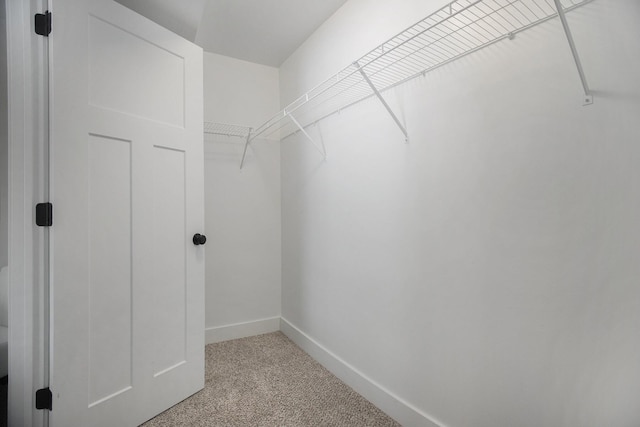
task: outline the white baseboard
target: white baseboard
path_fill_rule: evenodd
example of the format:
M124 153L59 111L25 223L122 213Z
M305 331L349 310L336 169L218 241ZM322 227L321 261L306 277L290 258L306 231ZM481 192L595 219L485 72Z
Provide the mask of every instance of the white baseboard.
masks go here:
M395 420L404 426L429 427L445 427L445 426L403 400L372 380L324 347L285 319L281 317L280 324L280 330L295 343L312 357L340 379Z
M253 321L222 326L219 327L205 328L205 344L210 344L235 339L243 338L251 336L280 331L280 317L275 317L271 318Z

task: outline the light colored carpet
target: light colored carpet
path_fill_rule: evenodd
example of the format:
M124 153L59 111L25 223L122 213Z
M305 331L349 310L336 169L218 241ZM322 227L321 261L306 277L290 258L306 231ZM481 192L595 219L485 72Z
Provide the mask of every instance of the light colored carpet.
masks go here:
M396 422L325 369L280 332L206 345L206 377L204 390L194 395L144 424L143 427L208 426L349 426L400 426Z

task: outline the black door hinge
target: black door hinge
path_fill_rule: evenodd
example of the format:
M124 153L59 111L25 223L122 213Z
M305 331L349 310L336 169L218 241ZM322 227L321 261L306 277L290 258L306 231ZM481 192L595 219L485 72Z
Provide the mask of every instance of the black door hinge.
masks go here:
M43 14L35 14L35 33L43 36L48 37L51 32L52 28L52 23L51 12L47 11Z
M52 410L52 394L51 390L47 387L47 388L40 389L36 391L36 396L35 403L36 409L42 410L43 409Z
M40 203L36 205L36 225L43 227L49 227L53 225L53 207L52 203Z

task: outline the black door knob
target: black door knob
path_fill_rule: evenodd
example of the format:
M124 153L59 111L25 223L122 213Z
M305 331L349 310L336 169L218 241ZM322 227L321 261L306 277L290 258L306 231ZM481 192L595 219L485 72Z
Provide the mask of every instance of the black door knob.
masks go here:
M201 234L198 234L198 233L193 236L193 241L194 245L204 245L206 242L206 236Z

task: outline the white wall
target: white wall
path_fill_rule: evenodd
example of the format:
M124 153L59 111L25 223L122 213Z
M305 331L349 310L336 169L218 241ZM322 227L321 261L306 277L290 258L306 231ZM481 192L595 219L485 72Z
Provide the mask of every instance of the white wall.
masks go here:
M0 326L8 326L8 267L8 216L9 212L8 205L8 123L7 82L7 38L6 15L5 0L0 0Z
M6 21L5 0L0 0L0 269L8 264L8 209L7 205L8 189L8 127L7 82L7 50Z
M205 135L205 207L207 244L206 249L206 315L207 343L278 329L280 310L281 261L280 230L280 147L276 141L255 140L249 147L243 170L238 169L245 141L238 138ZM255 127L279 109L278 69L208 53L204 55L205 121L251 126Z
M8 119L7 88L7 48L6 17L5 0L0 0L0 326L8 326L8 212Z
M421 413L449 427L556 426L631 427L640 425L640 333L640 261L640 121L640 4L635 0L597 0L568 15L595 98L595 105L583 108L579 80L558 20L553 20L408 83L385 95L407 125L411 140L408 145L380 104L374 98L321 122L320 129L329 154L326 162L298 135L282 143L283 318L338 359ZM284 104L371 48L444 4L444 0L351 0L281 67L281 98Z

